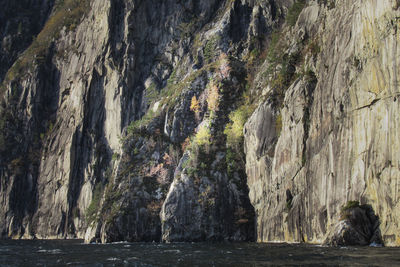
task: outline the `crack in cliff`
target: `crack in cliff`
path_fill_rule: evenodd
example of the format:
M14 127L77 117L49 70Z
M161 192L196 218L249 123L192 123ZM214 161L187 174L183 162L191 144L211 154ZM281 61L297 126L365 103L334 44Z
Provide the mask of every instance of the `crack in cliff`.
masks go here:
M358 107L352 110L351 112L358 111L363 109L372 107L373 106L380 101L385 100L392 98L393 98L394 102L395 101L399 100L396 98L400 97L400 93L396 93L398 94L394 94L388 95L384 97L379 97L374 99L368 104L364 105L360 107Z
M291 180L293 181L297 176L303 168L305 166L303 166L299 168L294 175L295 176L292 176Z
M303 141L302 162L302 167L304 167L306 163L307 159L307 142L309 135L310 126L311 114L311 110L314 99L314 95L313 94L317 84L317 79L314 73L311 78L308 82L306 86L304 94L305 94L306 103L304 107L303 123L304 131Z
M363 106L357 108L352 111L357 111L363 109L368 108L372 106L378 102L380 99L381 101L381 98L377 98L373 100L370 102L370 103Z

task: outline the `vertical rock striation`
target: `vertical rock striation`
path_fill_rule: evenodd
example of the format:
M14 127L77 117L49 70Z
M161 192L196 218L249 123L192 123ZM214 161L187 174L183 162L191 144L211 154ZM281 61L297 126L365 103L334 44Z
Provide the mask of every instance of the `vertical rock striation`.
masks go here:
M161 240L161 222L159 213L172 181L174 170L185 150L183 144L209 116L205 92L217 74L219 56L230 51L236 63L247 52L250 37L266 31L274 24L269 15L271 6L262 2L218 1L188 2L172 1L82 1L56 1L53 7L45 1L35 3L20 1L6 5L6 9L37 8L43 21L27 15L26 20L38 21L29 29L19 30L20 19L1 16L8 26L2 30L4 71L2 75L1 142L1 196L2 206L0 222L2 237L25 238L85 238L89 241L111 242L121 240ZM217 224L223 219L232 230L218 229L217 240L236 235L236 228L250 229L235 239L252 239L252 219L243 216L251 211L243 173L235 179L241 183L240 189L227 178L226 170L210 175L210 186L219 188L213 196L203 195L204 202L211 202L215 197L219 207L215 212L202 216L206 226L210 220ZM221 133L228 120L226 114L234 107L235 99L227 99L233 106L218 100L221 109L217 118L223 125L214 131ZM240 96L244 79L243 70L223 81L236 85L236 96ZM201 114L194 114L190 109L191 97L202 95ZM18 47L11 44L17 37L25 38ZM224 211L225 203L232 205L232 210ZM236 213L234 217L224 218L224 214ZM195 184L193 189L198 193L200 184ZM215 239L212 234L201 239ZM218 146L224 151L223 142Z
M399 60L397 43L399 39L397 17L399 11L397 1L332 1L326 5L311 4L303 10L292 32L297 32L316 40L319 44L318 53L307 55L305 64L316 79L311 83L305 78L296 80L287 91L279 117L282 122L282 130L276 142L273 124L277 124L276 110L265 106L257 110L246 125L247 172L251 199L257 213L257 236L259 241L303 241L320 243L334 230L337 222L341 220L341 207L354 200L371 205L379 219L383 241L387 245L399 245L398 227L399 209L397 146L398 142L396 116L398 109L398 83L397 72ZM272 119L272 127L260 135L260 124Z
M0 223L1 238L85 238L86 242L240 240L313 242L337 245L378 243L382 241L387 245L399 245L399 168L397 115L399 110L398 74L399 2L392 0L329 0L325 1L281 0L209 0L205 1L151 0L99 0L29 1L0 1L3 7L0 13L1 61L0 150Z

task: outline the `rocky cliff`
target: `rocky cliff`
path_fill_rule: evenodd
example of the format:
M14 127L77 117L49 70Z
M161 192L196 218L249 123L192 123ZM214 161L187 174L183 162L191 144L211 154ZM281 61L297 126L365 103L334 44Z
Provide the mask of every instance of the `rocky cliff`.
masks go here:
M7 5L0 15L1 52L0 189L0 225L2 238L84 238L88 242L141 241L163 241L246 240L327 243L335 245L381 243L399 246L399 164L396 160L398 142L396 118L398 109L397 49L400 2L392 0L327 0L323 1L263 0L209 0L205 1L151 0L88 0L22 1Z
M246 124L246 147L247 170L251 199L257 213L257 240L262 241L275 240L322 242L328 233L333 231L338 221L343 219L343 207L350 201L357 201L371 206L379 217L381 234L386 245L399 245L398 226L399 182L396 149L399 140L395 116L398 105L398 27L398 1L336 1L326 5L311 4L302 11L296 25L285 34L288 56L302 49L305 37L311 38L309 42L317 42L317 47L310 43L304 59L305 71L310 74L305 77L295 78L286 91L280 111L267 102L260 106ZM375 224L372 232L380 231ZM372 235L371 242L376 241Z

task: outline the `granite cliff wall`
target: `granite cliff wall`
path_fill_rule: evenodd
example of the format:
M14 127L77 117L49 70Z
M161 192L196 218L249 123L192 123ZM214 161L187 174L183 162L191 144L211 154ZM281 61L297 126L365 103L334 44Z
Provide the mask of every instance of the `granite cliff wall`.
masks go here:
M87 242L146 241L256 240L261 241L332 242L334 234L352 224L355 211L346 213L344 207L351 201L360 201L351 207L364 214L368 222L368 242L378 242L380 235L386 245L398 245L398 176L396 120L398 106L397 53L399 2L390 0L282 1L263 0L157 1L123 0L113 1L15 1L15 9L31 6L40 10L38 20L28 14L18 19L4 12L0 19L10 26L0 29L2 34L2 94L0 132L0 203L0 227L3 238L85 238ZM28 29L18 21L37 21Z
M380 221L380 231L385 245L399 245L398 226L399 185L397 156L398 130L396 119L398 107L398 19L398 1L336 1L330 6L323 6L313 3L302 11L295 27L288 32L286 38L290 39L298 33L313 38L320 45L305 60L304 66L311 75L295 79L286 91L282 107L279 111L268 102L261 104L247 123L245 133L246 165L251 199L257 213L257 240L262 241L288 241L321 243L336 230L338 221L343 220L343 209L349 201L358 201L362 204L371 205ZM297 51L301 45L301 40L289 46L288 52ZM279 124L279 128L270 126Z

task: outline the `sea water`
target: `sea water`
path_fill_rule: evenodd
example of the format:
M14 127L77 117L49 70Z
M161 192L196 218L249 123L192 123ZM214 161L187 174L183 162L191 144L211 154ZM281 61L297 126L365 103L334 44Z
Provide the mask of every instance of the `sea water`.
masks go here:
M341 247L337 248L299 244L269 244L247 243L175 243L171 244L155 243L124 243L102 244L84 244L82 240L0 240L0 266L400 266L400 248L358 247Z

